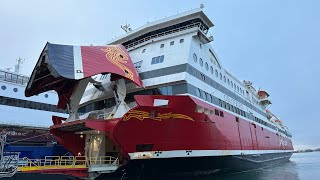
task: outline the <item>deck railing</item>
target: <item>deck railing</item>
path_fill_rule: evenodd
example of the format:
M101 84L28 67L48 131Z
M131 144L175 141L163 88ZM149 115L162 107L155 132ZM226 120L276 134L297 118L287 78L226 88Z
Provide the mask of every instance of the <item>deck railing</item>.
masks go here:
M6 71L0 70L0 82L1 80L4 81L10 82L12 83L24 85L25 84L29 81L29 77L25 77L25 76L12 73Z
M203 24L199 22L195 23L184 26L174 29L163 32L157 33L159 34L154 34L138 40L129 44L124 47L127 49L133 48L137 45L153 39L167 35L179 32L196 27L198 27L201 32L206 36L207 36L208 39L212 40L212 36L208 33L208 29L203 26Z

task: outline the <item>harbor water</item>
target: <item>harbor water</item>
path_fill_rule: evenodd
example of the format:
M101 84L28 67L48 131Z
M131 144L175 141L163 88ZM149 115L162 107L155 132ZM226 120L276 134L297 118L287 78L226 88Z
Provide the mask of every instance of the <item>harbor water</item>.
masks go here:
M291 158L290 161L280 164L276 166L268 167L253 171L234 174L215 177L211 176L190 178L190 179L201 180L320 180L320 152L311 152L307 153L294 153Z

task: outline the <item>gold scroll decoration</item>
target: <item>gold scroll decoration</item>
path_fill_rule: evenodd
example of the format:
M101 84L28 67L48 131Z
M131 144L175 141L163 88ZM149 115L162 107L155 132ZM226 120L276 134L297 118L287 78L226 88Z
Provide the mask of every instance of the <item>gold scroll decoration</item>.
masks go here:
M171 112L167 113L162 113L164 114L158 113L156 115L152 115L151 113L145 111L135 110L131 110L123 116L123 121L127 121L131 119L131 118L135 118L141 121L148 118L153 120L160 121L172 118L175 119L183 119L187 120L194 121L192 118L186 115L182 114L176 114Z
M126 65L128 62L129 58L128 54L123 51L119 46L111 45L110 45L101 50L105 52L106 52L106 59L110 61L113 64L121 69L124 73L126 78L130 79L130 80L134 81L134 76L131 70Z

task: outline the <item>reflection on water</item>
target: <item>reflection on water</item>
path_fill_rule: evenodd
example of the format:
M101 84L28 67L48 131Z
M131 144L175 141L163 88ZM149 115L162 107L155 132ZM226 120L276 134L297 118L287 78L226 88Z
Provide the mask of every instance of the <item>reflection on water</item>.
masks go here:
M259 169L254 171L244 172L235 174L220 176L208 176L196 177L184 178L182 179L195 180L320 180L320 152L312 152L310 153L296 153L291 157L290 161L269 167Z

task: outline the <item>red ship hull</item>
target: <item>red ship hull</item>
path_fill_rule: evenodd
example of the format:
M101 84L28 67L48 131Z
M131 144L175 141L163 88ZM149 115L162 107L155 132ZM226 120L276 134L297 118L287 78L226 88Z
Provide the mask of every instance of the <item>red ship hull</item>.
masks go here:
M75 155L84 153L84 141L71 131L81 131L86 128L105 132L114 145L118 148L123 158L123 164L116 173L125 173L135 175L141 175L141 172L151 175L166 174L203 174L222 173L234 171L241 171L256 168L281 161L287 160L291 157L293 148L291 140L278 132L274 132L268 128L263 128L259 124L255 123L213 106L195 98L188 96L149 96L145 95L135 97L138 106L132 109L124 115L122 119L104 120L90 120L90 119L69 123L58 124L51 127L51 132L56 136L60 143L64 145ZM167 105L161 106L154 106L154 99L168 101ZM205 108L209 112L217 112L215 113L200 113L195 110L199 107Z

